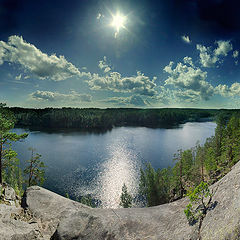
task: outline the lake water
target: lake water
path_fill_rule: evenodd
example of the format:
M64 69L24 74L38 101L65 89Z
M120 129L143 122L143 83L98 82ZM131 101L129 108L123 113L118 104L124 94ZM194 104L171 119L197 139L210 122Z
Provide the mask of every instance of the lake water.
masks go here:
M118 208L122 186L124 182L131 193L136 194L138 190L139 178L139 170L146 162L150 162L154 168L162 168L174 165L173 156L179 148L186 149L193 147L197 141L204 143L205 139L213 135L216 124L212 122L201 122L199 123L187 123L182 125L178 128L170 129L154 129L142 127L118 127L104 133L96 133L61 130L52 132L42 131L31 131L27 129L18 128L14 129L16 133L29 132L28 138L22 142L14 143L14 148L18 153L23 168L24 166L24 160L28 160L30 157L29 147L36 148L36 152L42 155L42 160L47 165L46 172L46 180L44 186L48 189L64 195L67 193L76 197L88 194L101 201L102 207L109 208Z

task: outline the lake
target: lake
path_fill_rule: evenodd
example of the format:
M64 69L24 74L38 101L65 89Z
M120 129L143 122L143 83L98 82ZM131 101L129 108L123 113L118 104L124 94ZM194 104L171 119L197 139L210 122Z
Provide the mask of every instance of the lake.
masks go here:
M170 129L154 129L143 127L118 127L106 132L101 133L74 131L63 130L55 131L31 131L27 129L17 128L13 130L18 133L28 132L30 136L22 142L14 143L13 147L16 150L21 161L22 168L25 164L23 160L28 160L31 154L28 148L31 147L35 148L37 153L42 154L42 160L46 165L46 180L43 186L48 189L64 195L67 193L74 197L90 194L95 198L100 200L103 208L117 208L119 205L121 190L124 182L127 186L130 193L136 194L138 190L140 168L147 162L150 162L154 168L162 168L174 165L173 156L180 148L184 150L193 147L198 140L202 144L206 139L214 134L216 124L212 122L191 122L180 125L178 128Z

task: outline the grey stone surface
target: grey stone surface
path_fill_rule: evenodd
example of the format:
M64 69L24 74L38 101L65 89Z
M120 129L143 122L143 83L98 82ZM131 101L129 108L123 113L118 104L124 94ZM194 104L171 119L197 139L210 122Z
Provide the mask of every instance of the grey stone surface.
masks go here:
M38 225L35 223L30 224L26 221L24 221L20 220L13 216L19 216L21 213L22 209L14 206L4 205L6 204L0 204L0 239L3 240L15 240L30 239L28 240L37 239L42 239L40 233L38 229Z
M93 209L79 203L67 199L40 187L32 187L27 190L26 199L26 203L29 209L33 213L35 217L42 220L47 226L44 234L56 231L52 239L95 239L93 240L102 239L132 239L163 239L189 239L195 229L194 227L189 226L185 216L183 210L187 203L186 199L155 207L147 208L117 209Z
M37 220L41 231L44 236L49 239L56 229L60 221L61 220L71 214L83 208L86 209L90 209L89 207L61 196L43 188L37 186L33 186L28 188L26 192L25 196L23 200L23 207L29 209L30 211Z
M4 200L9 201L15 201L16 199L16 194L13 188L9 186L6 186L4 189Z
M202 239L216 239L221 240L226 239L240 239L240 162L238 162L228 174L219 181L213 185L213 190L216 192L213 197L213 202L215 202L215 208L207 213L207 214L203 221L201 232Z
M70 200L40 187L35 186L27 189L23 205L32 215L32 221L12 217L15 215L20 217L22 209L17 207L0 204L0 239L28 239L77 240L154 240L195 240L199 239L198 230L198 224L191 226L188 223L183 211L188 202L186 198L171 203L149 208L113 209L93 209L79 203ZM231 172L211 187L215 192L212 200L214 204L203 220L200 235L202 240L233 240L240 239L240 162L234 166Z

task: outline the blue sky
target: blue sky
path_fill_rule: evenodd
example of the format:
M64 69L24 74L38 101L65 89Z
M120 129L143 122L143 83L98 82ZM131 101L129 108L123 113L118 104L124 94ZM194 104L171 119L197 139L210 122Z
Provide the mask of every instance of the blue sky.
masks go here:
M240 17L238 13L239 5L238 1L227 0L173 0L153 1L141 0L137 1L95 0L48 1L12 0L0 0L0 101L12 106L31 107L134 107L154 108L159 107L232 108L240 108L240 64L239 60L240 38Z

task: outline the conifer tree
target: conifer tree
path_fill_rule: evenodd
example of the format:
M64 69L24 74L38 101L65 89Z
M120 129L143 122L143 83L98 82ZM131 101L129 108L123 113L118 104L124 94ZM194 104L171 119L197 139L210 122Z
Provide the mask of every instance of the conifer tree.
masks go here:
M12 142L20 141L21 140L27 137L29 135L26 133L18 135L10 130L14 128L14 119L9 119L11 118L11 114L6 114L6 112L2 111L1 112L1 107L0 110L0 184L4 183L3 182L3 176L2 178L3 170L3 164L4 152L9 144Z
M129 194L127 190L127 187L124 182L122 189L121 198L120 196L121 201L120 202L120 206L122 206L124 208L130 208L132 205L132 200L133 200L131 195Z
M27 179L26 182L28 186L36 185L38 184L42 185L44 183L45 177L44 179L45 171L45 167L44 163L40 160L41 156L41 155L37 153L35 155L35 149L31 148L28 149L31 151L31 159L26 162L28 162L28 166L24 169L24 174L27 175Z

